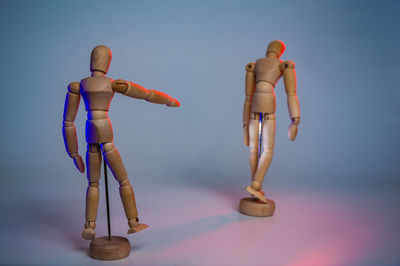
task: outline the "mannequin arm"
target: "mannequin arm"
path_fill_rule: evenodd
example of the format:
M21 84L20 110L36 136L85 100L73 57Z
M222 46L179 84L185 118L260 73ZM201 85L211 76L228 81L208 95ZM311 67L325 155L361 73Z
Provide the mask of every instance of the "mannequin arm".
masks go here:
M245 90L245 96L246 94L243 110L243 119L244 137L244 141L245 145L249 146L249 136L248 127L250 118L251 110L252 99L255 89L255 80L256 82L255 74L254 69L255 71L255 63L248 63L246 66Z
M79 171L83 173L84 171L84 165L83 161L81 157L78 153L78 145L76 129L74 123L79 106L80 99L79 86L79 82L71 82L68 87L68 91L65 102L63 120L63 136L66 149L69 156L73 159L76 166Z
M121 80L115 80L112 84L113 91L121 93L127 96L139 99L143 99L151 103L164 104L170 107L179 107L180 103L175 99L164 93L156 90L147 89L139 85L129 81Z
M300 122L300 116L301 116L300 112L299 101L297 95L297 84L296 79L295 64L290 61L286 61L281 64L281 69L283 72L284 84L287 95L287 101L289 112L290 117L292 121L291 126L290 124L288 135L289 135L289 139L293 141L296 137L297 133L297 127Z

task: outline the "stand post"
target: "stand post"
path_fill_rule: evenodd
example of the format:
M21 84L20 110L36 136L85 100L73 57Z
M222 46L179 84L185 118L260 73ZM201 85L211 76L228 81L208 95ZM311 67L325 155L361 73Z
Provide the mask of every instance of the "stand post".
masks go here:
M104 169L104 178L105 184L106 202L107 219L108 231L108 240L111 241L111 233L110 216L109 199L108 184L107 167L107 165L105 160L103 157Z

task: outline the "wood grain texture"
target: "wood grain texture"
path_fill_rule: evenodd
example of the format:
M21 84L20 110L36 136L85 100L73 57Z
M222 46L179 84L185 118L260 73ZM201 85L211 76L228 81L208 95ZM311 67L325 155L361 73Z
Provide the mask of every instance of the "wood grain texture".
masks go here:
M129 241L126 238L117 236L112 236L110 241L107 236L97 238L91 241L90 248L90 256L95 259L109 261L122 259L126 257L130 254L131 248Z
M267 199L266 203L262 202L255 198L251 197L246 197L248 198L243 198L240 200L239 207L239 212L241 213L249 216L264 217L272 216L274 214L275 210L275 203L273 200Z

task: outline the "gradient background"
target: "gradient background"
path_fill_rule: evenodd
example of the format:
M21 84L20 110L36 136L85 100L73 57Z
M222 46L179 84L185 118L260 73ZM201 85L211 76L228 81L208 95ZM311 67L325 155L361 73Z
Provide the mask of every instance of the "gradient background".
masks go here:
M108 76L133 81L146 87L163 91L180 100L181 107L176 109L150 104L119 95L115 96L109 114L113 123L115 140L133 184L142 221L151 225L148 230L129 237L133 246L133 254L116 265L400 265L400 207L399 143L400 119L398 113L400 94L398 79L400 67L399 2L395 1L87 1L1 1L0 17L1 53L0 67L3 93L0 98L2 118L0 168L1 232L0 263L6 265L105 265L87 256L88 243L79 237L84 221L84 196L87 183L85 177L77 171L65 151L61 132L63 108L67 84L89 75L90 50L99 43L109 46L114 54ZM267 196L277 201L277 210L273 218L254 218L241 215L236 211L239 199L247 195L244 189L249 183L248 148L242 142L242 109L244 98L245 65L265 55L266 45L275 38L286 42L287 49L282 58L296 62L299 97L302 115L298 138L291 143L286 136L289 122L282 80L277 85L277 134L274 160L264 183ZM127 228L115 180L110 180L113 234L125 235ZM85 152L84 123L86 117L82 100L76 123L82 156ZM101 194L97 232L100 237L106 233L104 198Z

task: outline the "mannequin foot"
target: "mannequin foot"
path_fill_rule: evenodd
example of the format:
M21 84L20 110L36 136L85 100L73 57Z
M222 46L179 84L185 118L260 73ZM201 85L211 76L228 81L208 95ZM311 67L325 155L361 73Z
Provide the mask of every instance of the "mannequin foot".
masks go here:
M130 227L127 233L130 234L139 232L149 227L148 226L147 224L140 224L138 218L132 220L128 220L128 223Z
M95 230L96 223L93 221L86 221L85 226L84 224L85 229L83 231L81 235L85 240L91 240L95 238Z
M247 186L246 188L246 192L247 191L252 195L264 203L267 203L268 201L264 196L264 192L260 190L258 191L254 189L250 186Z
M146 224L137 224L139 225L130 228L127 233L129 234L136 233L143 230L147 228L149 226Z
M86 240L93 240L95 237L95 230L91 228L85 228L82 233L81 236Z

